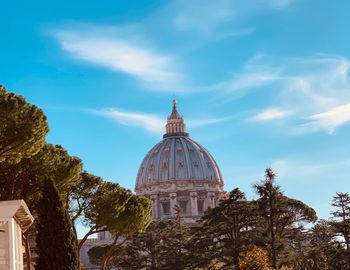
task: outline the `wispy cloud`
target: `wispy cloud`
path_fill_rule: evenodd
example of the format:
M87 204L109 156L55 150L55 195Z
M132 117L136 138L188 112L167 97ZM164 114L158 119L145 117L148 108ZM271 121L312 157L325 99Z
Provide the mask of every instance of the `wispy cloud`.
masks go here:
M201 119L193 120L189 119L191 120L186 121L189 127L194 128L204 126L221 123L222 122L228 121L236 117L234 116L227 116L229 117L213 118Z
M257 114L251 118L251 120L256 121L267 121L279 119L283 119L291 115L292 113L293 112L289 111L282 110L278 108L269 108Z
M341 105L324 112L309 116L308 119L311 121L302 125L303 127L307 127L309 129L320 130L324 130L328 131L329 134L333 134L338 126L340 126L346 123L350 122L350 103L346 103L348 104Z
M350 164L350 159L346 158L342 160L334 160L330 162L322 161L317 162L308 160L305 160L305 157L296 157L292 158L282 159L274 161L271 165L271 168L277 172L279 178L287 177L292 179L296 179L301 178L304 180L305 178L309 178L310 176L321 175L325 173L332 172L335 170L341 170L348 169Z
M123 110L115 108L106 108L108 109L94 110L86 110L87 112L103 117L110 119L122 125L138 127L143 129L150 133L156 134L158 135L164 133L165 129L166 120L166 116L162 116L155 114L151 114L139 112L135 112ZM230 120L233 117L227 117L215 118L211 118L201 119L190 119L185 121L193 128L196 128L204 126L217 124L221 122Z
M247 0L243 1L235 0L219 0L215 1L207 0L194 0L190 1L186 0L178 0L173 2L171 6L174 14L173 23L176 29L180 31L190 31L195 32L198 34L214 34L217 32L235 33L240 31L240 26L236 25L239 22L253 16L276 10L281 10L286 8L292 4L293 0Z
M241 72L236 73L233 78L214 85L213 89L222 92L224 103L238 95L260 95L268 100L266 109L262 112L256 115L251 116L251 119L262 121L271 120L286 120L286 124L293 128L289 130L298 133L313 132L325 130L329 133L333 133L337 127L349 123L350 85L349 75L350 63L349 59L340 56L324 55L318 55L311 57L302 59L298 58L272 58L259 54L246 62Z
M169 51L178 52L180 48L186 48L200 46L205 43L219 39L249 35L254 32L254 27L248 24L242 23L247 18L266 12L278 11L287 7L294 1L290 0L249 0L245 1L231 0L219 0L215 1L207 0L173 0L144 18L142 22L130 22L125 25L93 25L80 22L69 23L51 30L49 34L58 41L62 49L74 59L117 72L123 73L135 79L146 89L166 93L191 93L199 91L199 87L193 85L184 66L186 63L175 54ZM269 75L251 74L251 77L241 77L236 80L237 85L231 88L245 87L252 82L270 81ZM183 32L191 33L184 38Z
M175 10L175 15L173 21L174 25L178 30L185 31L194 31L202 33L210 33L214 29L221 25L222 25L235 19L236 16L234 8L233 1L227 0L210 1L204 0L197 0L191 1L181 0L179 1L174 1Z
M92 110L88 111L94 114L113 120L122 125L140 127L151 133L156 133L156 134L160 133L164 128L165 123L163 118L157 115L149 114L134 112L123 111L115 108L111 109Z
M67 52L75 59L81 60L99 66L107 68L113 71L125 73L133 77L146 84L149 89L160 91L169 91L174 92L184 90L181 86L185 80L185 76L176 70L176 62L172 56L166 55L154 49L149 48L144 41L142 46L142 43L139 38L129 37L124 33L120 33L120 28L115 31L110 31L114 28L108 27L85 26L83 29L70 30L60 30L52 31L52 35L59 41L63 50Z

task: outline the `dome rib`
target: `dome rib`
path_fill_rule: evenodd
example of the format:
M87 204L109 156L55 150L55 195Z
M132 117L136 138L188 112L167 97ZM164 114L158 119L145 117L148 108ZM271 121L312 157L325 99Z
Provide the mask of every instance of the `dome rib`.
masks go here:
M183 153L185 162L184 162L186 165L186 169L190 180L191 178L192 180L192 173L189 166L188 167L189 160L190 162L189 156L188 149L185 145L184 139L183 141L180 137L180 141L183 149L184 149Z
M160 164L161 159L162 161L162 156L158 154L157 160L156 160L155 164L158 164L156 165L155 166L155 167L157 178L156 180L160 180L161 179L162 167ZM168 145L166 144L162 144L159 150L158 149L158 153L163 151L163 149Z

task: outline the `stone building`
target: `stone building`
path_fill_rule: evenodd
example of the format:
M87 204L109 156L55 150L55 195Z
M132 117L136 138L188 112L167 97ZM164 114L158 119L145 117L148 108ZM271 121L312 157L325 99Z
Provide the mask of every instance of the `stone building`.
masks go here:
M152 202L152 214L154 219L171 218L175 213L174 208L176 204L180 206L182 215L186 223L193 223L209 207L214 207L224 195L223 186L224 185L220 170L214 159L208 151L196 141L192 140L187 132L183 117L177 111L176 101L174 99L171 115L167 118L166 131L162 140L149 151L142 162L137 175L135 189L136 193L148 197Z

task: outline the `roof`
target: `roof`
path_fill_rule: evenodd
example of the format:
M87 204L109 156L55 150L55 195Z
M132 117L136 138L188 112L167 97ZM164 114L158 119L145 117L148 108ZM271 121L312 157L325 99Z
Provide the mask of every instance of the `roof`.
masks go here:
M201 145L190 138L185 129L186 127L183 119L177 111L175 99L174 101L171 115L167 118L166 133L163 137L163 140L154 146L147 154L142 162L137 175L136 183L136 187L165 181L184 180L206 180L218 182L223 182L220 170L216 162L209 152Z
M26 231L33 223L34 219L29 210L24 200L12 200L8 201L0 201L0 218L14 218L19 225L21 227L22 231Z

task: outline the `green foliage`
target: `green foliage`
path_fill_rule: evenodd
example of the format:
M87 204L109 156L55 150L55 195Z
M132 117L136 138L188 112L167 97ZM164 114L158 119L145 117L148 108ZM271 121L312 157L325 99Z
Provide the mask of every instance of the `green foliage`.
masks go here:
M270 269L269 264L269 259L267 253L258 247L257 246L253 246L252 248L244 253L242 257L239 261L239 269L242 270L268 270Z
M91 264L96 265L101 265L102 261L103 258L110 249L110 246L108 245L101 245L99 246L95 246L88 250L87 255L88 253L89 260Z
M181 210L179 206L175 207L176 214L174 218L170 223L163 236L162 246L160 255L162 259L162 269L167 270L177 270L188 269L189 260L191 259L188 251L188 247L190 243L190 238L191 236L189 228L184 222L180 214Z
M89 207L84 210L84 223L97 232L99 230L108 230L113 234L127 236L139 230L145 229L151 221L151 204L149 200L142 196L133 195L130 191L120 187L117 183L101 182L97 190L93 195L89 204Z
M272 268L277 270L280 266L279 261L290 239L294 234L303 229L303 224L309 222L315 222L317 219L316 213L313 209L302 202L285 196L279 186L274 183L276 175L271 168L267 168L265 172L265 180L258 184L254 185L255 190L259 197L256 203L258 207L258 213L262 220L258 229L260 238L260 242L264 244L269 254Z
M0 200L24 199L28 205L31 211L35 212L36 203L39 197L39 193L41 185L45 178L50 177L55 183L65 204L67 204L67 197L71 190L80 180L80 172L82 168L82 163L80 159L68 155L67 151L60 146L46 144L37 154L29 158L25 158L16 164L11 164L7 162L0 162Z
M110 254L109 265L112 265L122 270L136 270L140 269L151 270L164 270L168 269L174 270L193 269L190 264L192 257L189 252L190 238L191 235L189 227L185 225L179 213L181 209L177 208L177 214L175 218L167 220L153 221L147 229L142 232L138 232L131 237L130 241L127 241L124 246L114 249ZM89 255L91 262L97 262L101 260L101 256L106 256L101 251L103 247L90 249Z
M214 262L219 263L222 269L233 269L238 269L238 265L240 253L247 250L252 240L254 231L252 229L257 222L257 213L255 205L251 202L247 201L243 192L237 188L230 192L228 198L220 202L218 206L207 211L201 220L201 228L200 226L192 239L195 256L197 259L193 261L194 265L198 267L208 267Z
M106 227L106 229L112 231L120 215L124 210L129 200L133 195L131 192L119 186L118 184L109 182L103 182L101 184L91 200L91 207L85 211L85 224L91 227Z
M38 203L38 220L37 225L38 234L36 239L38 256L36 266L36 270L60 270L64 269L71 270L75 270L79 269L79 263L76 245L76 240L74 236L69 216L67 211L64 207L54 183L51 179L46 179L43 184L41 197Z
M350 270L350 194L346 193L338 192L333 198L332 206L336 208L336 211L332 212L332 222L330 223L335 231L339 237L343 238L343 242L345 246L346 250L346 254L348 267Z
M23 97L7 92L5 88L0 85L0 162L17 163L24 158L29 158L37 153L45 145L45 137L48 132L48 127L46 118L42 111L35 106L28 103Z
M127 237L139 231L145 230L151 221L151 202L145 197L132 194L129 190L122 188L117 183L102 182L91 196L89 204L83 212L85 225L89 225L90 229L79 243L78 248L79 250L88 237L93 234L104 231L108 231L111 232L115 239L113 243L101 259L102 265L101 269L106 269L110 263L111 258L115 251L119 249L119 245L117 241L120 236Z
M95 176L84 171L80 173L80 180L78 184L72 186L69 199L70 214L73 222L78 219L83 217L86 211L91 208L92 204L92 200L97 191L104 181L99 177Z
M138 232L133 235L132 238L123 245L113 251L110 260L110 265L114 266L122 270L132 270L145 269L154 270L161 269L162 264L161 251L163 247L164 235L170 226L171 220L161 220L159 221L153 221L144 232ZM100 263L102 259L110 248L110 246L98 246L90 249L88 253L89 257L91 263L98 264Z

